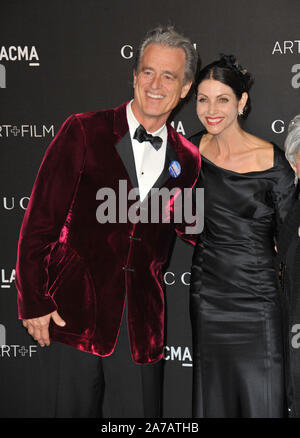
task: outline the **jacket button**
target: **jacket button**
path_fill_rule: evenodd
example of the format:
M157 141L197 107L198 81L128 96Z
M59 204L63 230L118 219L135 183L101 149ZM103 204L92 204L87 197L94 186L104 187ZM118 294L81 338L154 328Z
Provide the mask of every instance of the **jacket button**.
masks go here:
M132 268L124 267L123 267L121 268L125 271L132 272L136 271Z
M141 238L130 235L129 234L129 239L139 241L141 241Z

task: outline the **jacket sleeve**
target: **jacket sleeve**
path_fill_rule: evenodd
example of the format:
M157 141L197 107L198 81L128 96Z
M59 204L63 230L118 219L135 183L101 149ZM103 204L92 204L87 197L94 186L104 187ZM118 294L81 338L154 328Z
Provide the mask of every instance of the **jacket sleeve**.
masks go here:
M80 175L83 170L86 147L85 133L81 121L73 114L64 123L48 148L44 157L34 184L26 212L23 219L19 238L16 271L17 298L20 318L25 319L33 318L45 315L54 311L57 307L54 301L48 293L48 266L52 248L59 239L60 232L65 222Z

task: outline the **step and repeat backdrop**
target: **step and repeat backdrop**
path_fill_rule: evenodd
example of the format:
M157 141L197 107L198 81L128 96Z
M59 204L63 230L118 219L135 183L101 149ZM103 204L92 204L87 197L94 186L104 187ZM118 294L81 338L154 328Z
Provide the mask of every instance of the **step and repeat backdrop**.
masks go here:
M70 114L114 107L133 97L132 74L134 58L140 40L148 30L159 24L172 24L189 37L197 49L203 66L212 61L221 53L236 55L240 63L254 75L255 81L251 95L253 108L245 127L249 132L274 142L282 148L289 120L300 112L300 0L201 0L127 1L107 0L0 0L1 23L0 30L0 192L1 231L0 287L0 418L39 417L38 386L38 346L27 333L18 319L14 281L18 235L36 174L47 147L63 122ZM192 248L178 239L164 277L167 304L166 339L164 354L165 375L164 386L164 417L191 417L192 351L189 312L189 289ZM193 96L171 120L176 130L187 137L201 129L195 110L195 101Z

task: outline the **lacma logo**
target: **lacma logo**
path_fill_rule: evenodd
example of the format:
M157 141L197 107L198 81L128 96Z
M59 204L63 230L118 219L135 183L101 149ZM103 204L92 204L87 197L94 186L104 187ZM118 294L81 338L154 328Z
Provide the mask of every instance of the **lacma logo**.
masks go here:
M7 75L6 66L2 63L11 62L19 62L24 61L28 62L29 67L36 67L40 66L40 62L39 58L38 53L35 46L11 46L7 47L5 46L1 46L0 51L0 88L6 88L7 80Z
M11 124L0 124L0 138L17 137L26 138L24 137L37 138L54 137L55 131L54 125L48 126L44 125L28 124L17 125Z
M10 288L13 283L14 285L15 277L15 269L13 269L9 272L4 269L1 269L1 287L2 289L6 289Z
M8 358L25 357L29 357L31 358L33 354L37 352L38 345L32 345L26 346L17 344L9 345L6 344L6 329L4 325L0 323L0 358Z
M29 64L29 66L35 67L40 65L39 58L37 51L34 45L30 47L28 46L20 47L22 46L11 46L7 48L3 45L0 50L0 62L7 61L27 61Z
M191 367L193 366L192 361L192 356L188 347L174 346L164 346L163 353L163 359L167 361L171 360L172 361L179 361L183 367Z
M6 343L6 330L4 325L0 324L0 346L5 345Z
M6 70L4 66L0 64L0 88L6 88Z

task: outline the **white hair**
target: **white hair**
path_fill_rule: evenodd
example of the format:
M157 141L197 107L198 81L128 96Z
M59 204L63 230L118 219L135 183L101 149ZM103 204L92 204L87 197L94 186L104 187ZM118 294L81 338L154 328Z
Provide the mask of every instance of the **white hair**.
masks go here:
M288 128L288 134L284 143L285 155L288 161L295 165L296 165L296 156L300 149L300 114L294 117L290 122Z
M193 82L195 77L198 65L198 54L196 50L188 38L177 32L173 26L158 26L158 27L148 32L146 36L142 42L139 48L135 62L135 70L138 70L140 61L143 55L145 48L151 43L163 45L170 47L179 48L183 49L186 57L184 77L184 85L189 81Z

